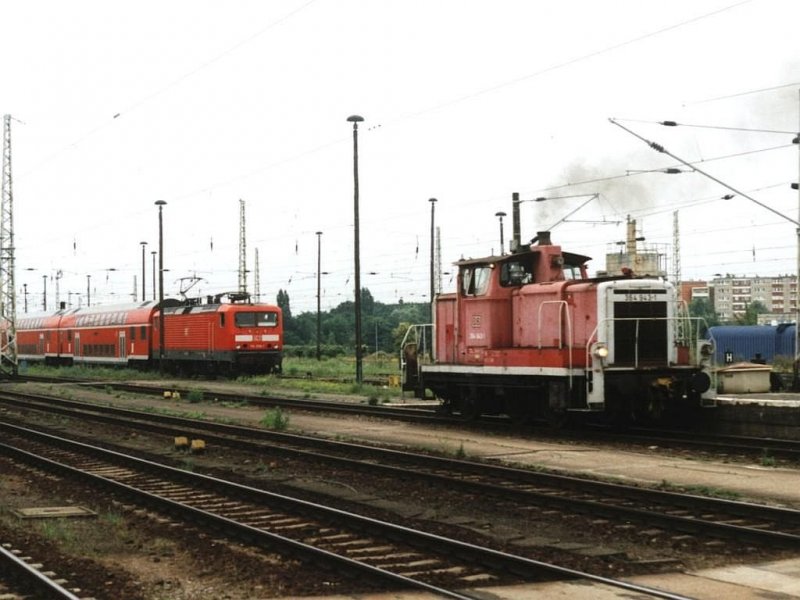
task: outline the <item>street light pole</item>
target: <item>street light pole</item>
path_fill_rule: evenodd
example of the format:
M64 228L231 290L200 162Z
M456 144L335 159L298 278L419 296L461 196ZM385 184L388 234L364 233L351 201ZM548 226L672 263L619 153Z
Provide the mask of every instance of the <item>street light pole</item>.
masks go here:
M353 123L353 136L354 208L354 264L355 272L354 276L355 282L355 322L356 366L356 383L360 385L363 380L362 349L361 324L361 303L360 270L359 219L359 190L358 167L358 123L364 121L363 116L353 115L346 120Z
M87 273L87 307L91 307L90 285L91 275Z
M164 368L165 323L163 300L164 298L163 274L164 270L163 259L163 207L167 203L163 200L159 200L154 203L158 208L159 244L159 343L159 369L163 374Z
M156 282L156 259L157 251L151 251L152 259L152 299L156 300L157 287Z
M43 311L47 311L47 276L46 274L42 276L43 278Z
M504 238L503 223L503 219L506 215L506 213L502 211L499 211L494 215L499 218L500 236L500 256L504 255Z
M316 234L318 239L317 282L317 309L316 332L316 357L319 362L321 359L321 291L321 239L322 231L317 231Z
M142 301L144 302L146 299L146 281L145 258L145 248L148 242L145 241L140 242L142 249Z

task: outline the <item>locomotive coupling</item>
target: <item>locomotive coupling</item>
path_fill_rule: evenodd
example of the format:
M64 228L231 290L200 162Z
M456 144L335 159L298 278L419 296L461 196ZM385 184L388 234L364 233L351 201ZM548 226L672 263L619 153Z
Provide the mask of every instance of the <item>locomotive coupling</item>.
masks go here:
M673 377L658 377L650 384L654 388L662 388L667 392L671 391L676 381Z

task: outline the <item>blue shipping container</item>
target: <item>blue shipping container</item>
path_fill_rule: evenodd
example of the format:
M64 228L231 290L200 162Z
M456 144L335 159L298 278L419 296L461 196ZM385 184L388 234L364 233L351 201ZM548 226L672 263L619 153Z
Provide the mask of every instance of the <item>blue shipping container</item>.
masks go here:
M718 365L734 362L750 361L759 357L768 363L773 363L776 356L786 357L791 360L794 356L795 334L795 324L784 324L776 326L717 326L709 328L706 337L715 341L715 360Z

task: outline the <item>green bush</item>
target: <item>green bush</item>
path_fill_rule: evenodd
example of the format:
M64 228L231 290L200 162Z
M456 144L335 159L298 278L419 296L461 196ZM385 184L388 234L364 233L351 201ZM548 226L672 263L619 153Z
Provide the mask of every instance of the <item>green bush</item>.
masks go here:
M316 359L316 354L317 350L315 344L311 345L285 345L283 350L285 357L292 358L301 358ZM320 345L320 356L326 358L333 358L346 355L348 350L343 346L332 344Z
M289 418L288 414L285 414L279 406L266 412L260 423L264 427L272 430L281 431L285 430L288 426L289 422Z
M204 392L201 390L194 389L196 390L190 390L187 396L187 400L191 403L197 403L201 402L204 398Z

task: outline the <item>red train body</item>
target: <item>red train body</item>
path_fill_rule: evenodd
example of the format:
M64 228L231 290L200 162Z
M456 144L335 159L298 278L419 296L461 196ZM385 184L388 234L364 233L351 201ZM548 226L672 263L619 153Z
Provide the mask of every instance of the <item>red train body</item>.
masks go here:
M223 303L217 297L206 304L165 300L163 304L164 340L163 353L160 344L161 309L155 301L146 301L136 304L65 309L52 313L27 316L17 319L17 348L19 360L59 365L90 364L131 367L144 369L162 366L168 371L214 375L258 374L280 372L282 362L283 330L281 309L273 305L238 302Z
M710 370L713 351L707 341L699 338L697 321L690 319L672 284L657 278L616 277L588 278L586 264L588 257L562 251L560 246L551 244L549 233L540 233L537 243L508 255L458 261L457 291L436 297L432 360L426 362L420 347L425 339L419 330L412 333L403 350L404 386L421 394L430 389L442 400L444 408L470 418L483 414L506 414L518 420L541 416L561 423L572 413L601 411L622 419L658 419L673 409L713 404Z

